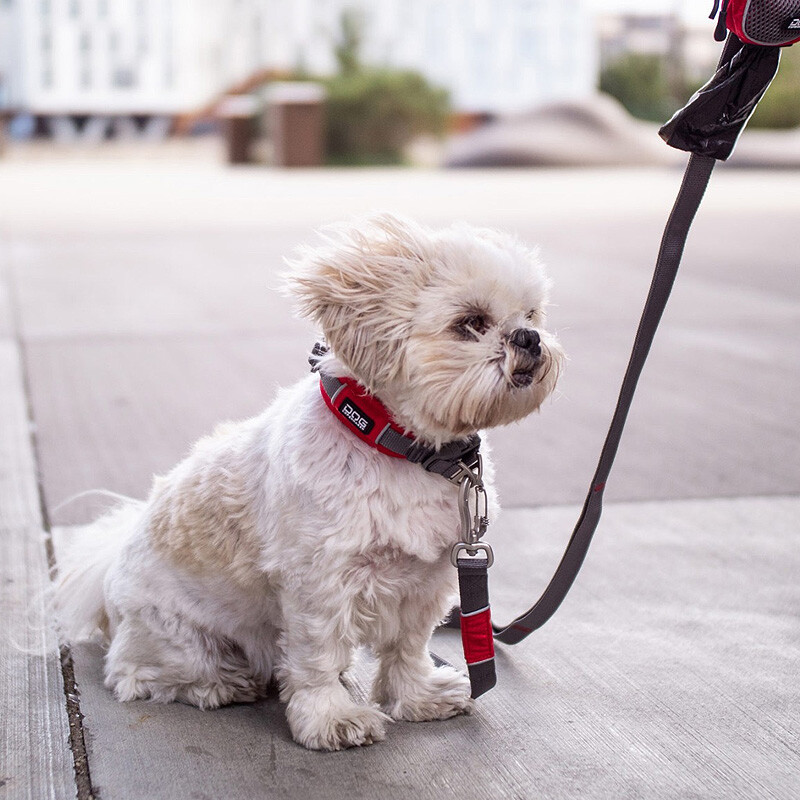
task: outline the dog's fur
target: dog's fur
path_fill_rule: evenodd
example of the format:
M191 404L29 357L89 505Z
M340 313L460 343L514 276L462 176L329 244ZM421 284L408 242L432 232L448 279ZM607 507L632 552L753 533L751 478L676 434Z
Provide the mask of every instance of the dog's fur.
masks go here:
M459 534L457 487L411 463L384 455L360 441L326 408L313 374L280 394L260 417L221 426L166 476L156 478L147 502L128 502L95 524L103 543L63 566L54 599L64 637L75 640L99 629L109 645L105 665L106 684L120 700L182 701L206 708L256 699L276 676L294 739L309 748L332 750L380 741L389 719L426 720L446 718L472 709L467 678L449 666L435 667L426 651L430 634L454 603L456 576L448 555ZM354 377L386 405L397 424L434 446L521 418L536 409L553 390L563 357L557 341L542 328L548 283L535 254L510 236L461 224L436 232L385 214L334 230L320 247L305 249L293 263L289 283L303 313L321 326L330 348L320 367L329 374ZM379 663L372 704L356 703L339 679L359 645L370 645ZM540 333L541 353L511 340L522 329ZM485 477L495 515L491 465L487 459Z

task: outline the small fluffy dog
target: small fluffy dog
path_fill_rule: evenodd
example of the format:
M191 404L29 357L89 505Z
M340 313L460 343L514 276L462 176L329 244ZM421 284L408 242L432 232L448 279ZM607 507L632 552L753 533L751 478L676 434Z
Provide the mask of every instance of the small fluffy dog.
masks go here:
M156 478L146 502L129 501L95 523L93 549L67 560L55 592L55 608L65 637L74 641L100 631L106 640L105 682L120 700L182 701L204 708L255 700L276 677L294 740L311 749L334 750L381 741L388 721L444 719L471 710L469 679L451 667L434 665L427 650L428 639L455 601L457 576L449 552L459 537L458 486L412 462L385 454L366 443L326 405L316 374L281 392L260 417L220 426L166 476ZM563 356L556 339L543 329L548 282L535 254L509 235L459 224L437 232L386 214L332 230L320 247L304 249L292 264L289 284L303 314L320 325L330 349L319 362L320 374L354 381L386 407L397 428L433 449L536 411L555 386ZM369 645L379 662L370 705L356 702L340 680L358 646ZM491 465L485 462L485 479L491 500Z

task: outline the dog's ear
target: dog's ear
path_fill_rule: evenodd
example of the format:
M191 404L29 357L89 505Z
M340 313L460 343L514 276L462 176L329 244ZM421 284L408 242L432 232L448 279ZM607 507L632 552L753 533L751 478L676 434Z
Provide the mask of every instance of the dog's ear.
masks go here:
M415 224L384 213L353 223L326 228L322 235L324 241L319 247L303 247L296 258L287 261L292 271L286 275L289 292L296 298L299 313L319 324L332 350L368 388L374 389L397 375L402 367L402 352L414 318L420 291L425 283L431 251L429 232Z

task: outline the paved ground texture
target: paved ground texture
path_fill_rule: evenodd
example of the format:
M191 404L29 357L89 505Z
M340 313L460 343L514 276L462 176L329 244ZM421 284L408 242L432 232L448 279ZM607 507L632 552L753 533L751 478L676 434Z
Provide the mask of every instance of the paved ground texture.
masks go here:
M48 568L101 503L94 497L63 503L77 493L98 487L137 496L219 420L256 413L278 387L301 376L314 331L294 319L276 289L282 258L322 223L377 208L409 214L433 225L459 219L511 229L540 246L555 281L552 320L571 358L558 396L541 414L493 436L504 512L489 531L498 556L490 578L496 618L503 622L527 607L548 579L572 528L610 417L663 226L681 177L675 169L432 172L383 170L277 172L259 168L227 169L202 156L179 160L172 152L163 160L45 157L0 162L0 703L5 744L0 753L0 798L322 798L795 798L800 788L800 403L800 262L792 234L800 217L798 173L717 170L687 247L683 268L640 387L607 495L609 504L579 581L557 616L540 632L498 654L499 686L479 702L476 715L440 723L393 725L384 744L335 754L309 753L292 743L278 699L206 713L181 705L117 704L102 686L102 652L91 646L59 651L43 611ZM457 634L438 632L434 650L458 663ZM366 656L351 679L354 693L364 693L372 665Z

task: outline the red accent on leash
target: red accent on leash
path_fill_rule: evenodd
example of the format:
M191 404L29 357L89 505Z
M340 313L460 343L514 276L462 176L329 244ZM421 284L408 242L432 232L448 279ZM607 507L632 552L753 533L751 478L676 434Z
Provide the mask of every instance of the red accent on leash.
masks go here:
M338 378L345 386L336 394L334 402L329 396L320 380L320 392L327 406L344 425L361 440L386 455L403 460L403 456L380 445L376 440L388 423L395 432L405 435L410 435L397 426L386 408L378 398L368 392L363 386L353 379L348 377ZM367 415L372 424L368 433L362 432L355 423L342 412L341 408L347 399L353 401L357 407Z
M511 627L524 633L527 635L533 632L533 629L527 627L519 624L512 624Z
M472 664L494 658L494 640L489 607L483 611L473 615L461 616L461 631L464 654L467 664Z

